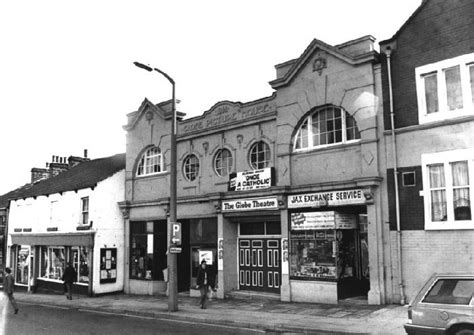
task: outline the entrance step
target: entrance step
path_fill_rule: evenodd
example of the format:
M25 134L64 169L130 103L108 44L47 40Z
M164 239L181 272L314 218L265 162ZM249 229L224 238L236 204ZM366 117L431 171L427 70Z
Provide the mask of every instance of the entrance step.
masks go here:
M276 293L262 292L246 290L242 290L238 291L234 291L226 293L225 296L226 299L239 299L260 300L275 300L279 301L281 299L280 294Z

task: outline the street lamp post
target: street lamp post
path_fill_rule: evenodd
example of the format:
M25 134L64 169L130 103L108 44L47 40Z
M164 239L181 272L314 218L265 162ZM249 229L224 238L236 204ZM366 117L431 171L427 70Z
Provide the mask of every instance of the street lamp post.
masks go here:
M168 311L177 311L178 308L177 270L177 254L170 252L169 248L171 244L171 240L172 224L177 222L177 163L176 124L176 111L175 88L175 82L169 75L159 69L148 66L138 62L134 62L134 65L150 72L154 70L164 76L172 85L172 106L171 141L170 147L171 153L170 170L170 202L168 228L168 246L168 257L167 261L168 265Z

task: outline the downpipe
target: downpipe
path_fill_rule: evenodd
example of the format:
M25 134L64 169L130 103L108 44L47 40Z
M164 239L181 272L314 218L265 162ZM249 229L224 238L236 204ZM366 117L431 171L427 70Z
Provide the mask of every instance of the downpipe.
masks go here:
M397 151L394 116L393 97L392 85L391 70L391 48L387 47L385 54L387 58L387 66L388 78L389 92L390 114L391 127L392 147L392 152L394 168L393 169L395 192L396 219L397 233L397 242L398 274L399 282L398 282L400 293L400 304L405 305L406 301L403 282L401 240L400 208L399 199L398 168Z

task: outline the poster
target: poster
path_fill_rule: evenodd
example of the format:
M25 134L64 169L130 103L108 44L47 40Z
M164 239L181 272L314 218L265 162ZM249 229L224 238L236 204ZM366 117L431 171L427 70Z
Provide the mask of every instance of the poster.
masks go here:
M117 276L117 248L101 248L100 251L100 283L112 283L116 282Z
M218 270L223 270L223 255L224 249L223 247L224 243L224 239L222 238L218 238Z
M206 263L208 266L213 264L213 255L212 250L199 250L199 265L204 259L206 262Z

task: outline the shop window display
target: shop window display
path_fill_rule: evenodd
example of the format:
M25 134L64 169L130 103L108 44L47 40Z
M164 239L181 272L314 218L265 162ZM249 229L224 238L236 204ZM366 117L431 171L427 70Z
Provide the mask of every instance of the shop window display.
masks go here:
M131 222L130 228L131 232L130 241L131 248L130 253L130 277L134 279L147 280L163 280L163 271L167 266L166 257L166 250L167 246L166 239L166 222L152 221L147 222Z
M78 247L73 249L73 265L78 275L77 282L82 283L88 283L89 281L89 272L88 255L89 253L87 248L83 247Z
M40 274L41 278L51 279L56 280L62 280L62 276L64 272L65 266L65 249L62 247L41 247Z
M28 280L30 264L30 250L29 246L18 246L17 253L16 283L21 284L28 285Z

